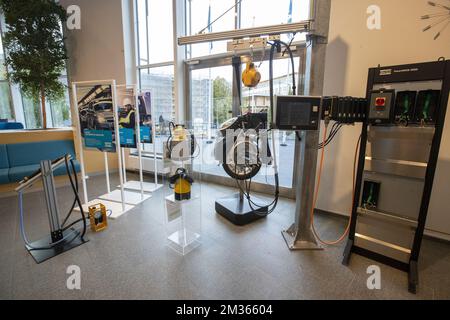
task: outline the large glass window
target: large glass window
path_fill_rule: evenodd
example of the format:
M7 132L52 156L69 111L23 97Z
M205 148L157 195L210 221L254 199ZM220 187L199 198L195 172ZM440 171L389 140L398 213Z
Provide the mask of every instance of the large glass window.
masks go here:
M11 85L7 79L7 69L5 65L5 54L0 33L0 119L15 120L22 122L26 129L35 129L42 128L42 123L40 99L31 99L22 92L19 86ZM66 72L60 78L61 83L68 89L64 91L64 96L56 101L46 101L47 119L47 127L51 128L62 127L67 127L71 126L71 121L69 95Z
M14 119L14 115L11 102L11 94L10 90L9 83L6 78L6 70L4 62L5 57L2 42L0 37L0 119L5 120L10 120Z
M68 127L71 125L71 119L69 97L68 90L66 90L64 96L57 100L53 101L46 101L47 119L47 127L53 128ZM42 128L41 105L40 99L32 99L28 97L22 92L21 93L23 114L25 121L24 126L28 129L37 129ZM67 88L67 79L64 75L60 80L63 85Z
M186 0L187 11L187 35L195 35L201 32L204 33L234 30L237 22L234 8L232 8L235 3L235 0ZM227 45L227 41L218 41L220 42L196 44L188 47L187 57L197 57L226 52ZM219 19L213 23L211 23L218 18ZM229 11L225 13L228 9ZM219 18L223 14L223 16Z
M149 90L151 93L151 102L155 113L151 117L158 120L156 121L163 122L172 121L174 118L174 70L172 65L169 66L140 69L139 78L140 76L140 85L142 90Z
M232 108L238 104L233 94L233 88L239 80L235 78L227 51L227 41L210 42L186 46L186 59L194 59L195 63L188 65L189 72L184 79L188 83L189 91L188 112L187 117L196 132L200 144L204 150L210 148L221 124L240 112ZM171 15L173 8L169 5L160 6L158 1L158 13L154 16L155 1L147 0L136 0L136 16L138 20L138 71L141 88L150 89L152 96L155 124L163 125L174 117L174 104L173 31ZM176 3L184 3L186 15L186 35L234 30L238 28L246 28L298 22L309 18L309 0L280 0L275 7L272 1L244 0L180 0ZM266 49L263 55L262 61L256 60L262 77L260 84L254 89L242 88L241 112L267 112L270 104L268 75L269 71L268 53ZM292 94L292 78L299 79L300 47L293 48L295 56L294 71L287 54L276 58L274 62L274 90L276 95L285 95ZM296 138L293 134L281 132L280 163L280 185L290 189L293 184L293 169ZM202 171L210 175L223 176L227 174L216 164L202 165ZM295 44L304 38L303 34L287 34L280 37L284 42ZM268 177L263 171L254 180L262 184L269 184ZM161 41L162 36L166 44L154 45L155 38L157 43ZM152 50L161 50L165 52L152 53ZM171 33L164 35L169 29Z
M138 29L137 31L138 67L138 74L140 89L151 91L152 114L152 118L155 119L157 125L166 126L169 121L173 121L175 116L174 111L174 61L173 38L173 12L172 1L144 0L136 0L136 13Z
M283 24L294 22L298 22L303 20L307 20L309 16L309 0L277 0L275 6L272 1L250 0L243 0L241 3L241 28L259 27L260 26Z
M138 39L139 65L147 65L156 63L173 61L174 50L173 49L173 30L172 1L150 0L136 0L138 32Z
M28 97L23 93L22 94L22 104L25 122L24 126L28 129L33 129L42 128L41 108L39 100L35 100Z
M49 101L48 104L50 108L51 115L52 127L67 127L71 125L70 101L69 94L67 89L64 96L59 99L55 101ZM62 76L60 82L68 89L67 76Z

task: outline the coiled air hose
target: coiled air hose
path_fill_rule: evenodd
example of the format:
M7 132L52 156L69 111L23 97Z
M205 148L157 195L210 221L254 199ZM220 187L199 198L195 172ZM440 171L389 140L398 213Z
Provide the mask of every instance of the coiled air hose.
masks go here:
M317 181L316 189L314 195L313 201L313 205L311 209L310 217L311 223L311 228L313 233L318 240L320 242L325 245L336 245L342 242L347 236L349 232L351 224L352 218L352 211L353 205L355 198L355 183L356 177L355 173L359 150L360 150L361 136L360 136L356 145L354 157L353 169L352 178L352 199L350 213L350 217L348 223L344 232L337 240L333 241L328 241L321 239L315 227L314 220L314 210L316 206L319 192L324 160L325 156L325 147L322 148L320 160L319 171ZM328 126L326 123L323 138L323 143L325 142L327 135Z

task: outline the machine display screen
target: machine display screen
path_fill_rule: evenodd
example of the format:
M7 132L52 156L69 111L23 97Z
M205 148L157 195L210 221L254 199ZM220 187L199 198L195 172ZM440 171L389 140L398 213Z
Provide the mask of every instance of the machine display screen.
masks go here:
M320 120L319 115L321 103L321 97L303 96L276 96L274 127L280 130L292 131L311 130L317 130Z
M288 126L292 125L299 126L307 126L310 124L312 104L311 103L303 102L291 101L293 102L286 102L283 111L280 115L280 125L284 125Z

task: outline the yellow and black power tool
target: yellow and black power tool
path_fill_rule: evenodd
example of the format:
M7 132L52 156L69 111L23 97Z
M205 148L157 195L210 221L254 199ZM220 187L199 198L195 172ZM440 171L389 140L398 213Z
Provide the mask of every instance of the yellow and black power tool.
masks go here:
M102 204L100 203L95 205L89 206L89 212L90 226L92 231L95 232L99 232L107 228L108 224L107 219L107 212L106 207Z
M245 86L251 88L256 87L259 83L261 79L261 75L257 68L256 68L254 64L251 60L247 62L246 67L242 74L242 81Z
M185 200L189 200L191 197L191 187L194 181L186 172L185 168L178 168L173 176L169 178L170 186L174 191L175 200L180 201Z
M178 124L175 125L172 121L169 125L170 133L164 147L165 153L165 157L169 159L178 160L188 159L193 157L195 151L196 143L194 135L190 131L186 129L184 125ZM179 150L175 149L178 145Z

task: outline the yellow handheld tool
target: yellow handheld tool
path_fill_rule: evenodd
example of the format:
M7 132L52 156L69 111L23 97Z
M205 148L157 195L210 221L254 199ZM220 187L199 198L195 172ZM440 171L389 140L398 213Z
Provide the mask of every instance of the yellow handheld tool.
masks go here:
M107 228L108 225L107 220L106 208L103 204L99 203L100 204L93 205L88 208L89 210L90 226L92 231L95 232L99 232Z
M187 175L185 168L178 168L175 174L169 180L171 189L174 189L175 199L179 201L184 200L189 200L191 197L191 187L194 181L191 177Z
M260 73L257 69L252 61L248 61L250 62L247 62L246 67L242 74L242 81L245 86L251 88L256 87L259 83L261 78L261 74Z

